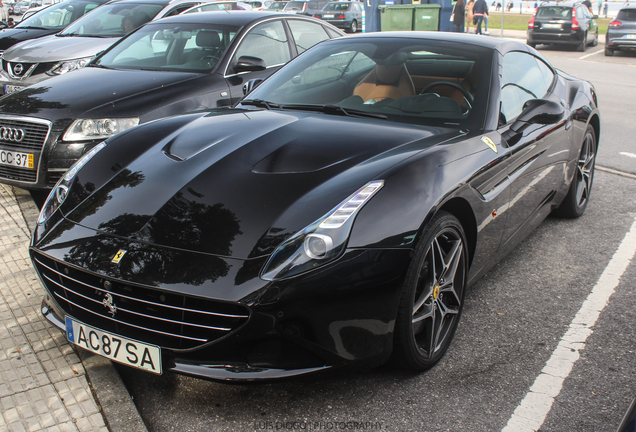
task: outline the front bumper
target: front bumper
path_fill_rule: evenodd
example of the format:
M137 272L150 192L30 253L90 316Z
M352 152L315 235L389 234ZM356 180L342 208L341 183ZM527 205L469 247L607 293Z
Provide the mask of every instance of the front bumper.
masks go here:
M371 367L384 363L391 355L393 328L405 273L410 261L411 249L383 249L347 250L339 260L320 269L288 280L271 282L259 279L260 270L266 261L266 257L243 260L207 256L197 253L171 250L157 246L140 248L125 240L96 233L78 226L76 232L60 230L60 242L46 237L30 251L33 263L47 292L41 308L44 316L60 329L64 329L64 317L68 316L102 330L161 347L163 370L214 380L249 381L267 380L319 372L354 364ZM196 304L200 309L226 307L231 311L245 311L246 319L222 324L230 329L219 334L193 335L205 339L201 342L182 344L179 338L164 338L155 331L174 333L176 327L156 327L144 332L132 329L129 324L149 328L153 318L167 318L159 311L143 323L130 321L123 312L118 318L121 322L114 324L100 301L108 290L117 306L130 307L130 298L153 299L154 307L136 311L152 316L152 308L160 309L163 301L178 298L177 304ZM84 259L87 253L94 256L103 252L104 246L108 249L103 256L111 256L112 250L127 248L130 270L98 259ZM195 283L188 278L189 270L176 275L176 268L184 269L185 262L192 266L191 271L214 265L225 268L202 282L200 278ZM140 264L150 269L151 260L162 254L161 261L166 270L164 275L139 272ZM94 304L89 313L81 308L86 305L74 291L91 299L84 299ZM89 288L79 293L78 286L83 284Z

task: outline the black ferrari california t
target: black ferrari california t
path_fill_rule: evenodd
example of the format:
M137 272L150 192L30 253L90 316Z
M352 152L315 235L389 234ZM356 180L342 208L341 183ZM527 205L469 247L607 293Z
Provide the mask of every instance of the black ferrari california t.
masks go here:
M95 146L60 179L42 209L29 252L47 292L41 312L76 345L122 363L156 373L169 371L218 380L263 380L318 372L354 364L373 367L392 358L397 365L416 371L432 367L446 352L459 322L466 289L553 211L570 218L582 215L589 201L601 123L593 85L552 68L536 51L523 43L451 33L408 32L367 34L323 42L299 56L262 83L249 82L251 91L236 107L172 117L134 127Z

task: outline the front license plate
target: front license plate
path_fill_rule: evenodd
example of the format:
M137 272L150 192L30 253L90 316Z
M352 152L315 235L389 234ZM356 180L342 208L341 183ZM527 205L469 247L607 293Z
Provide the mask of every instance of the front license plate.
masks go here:
M323 15L323 18L326 19L334 18L334 14L327 14Z
M24 88L24 86L6 85L4 85L4 88L5 94L9 94L15 92Z
M543 25L544 28L551 29L560 29L561 27L561 25L559 24L553 24L547 23Z
M0 165L5 165L14 166L32 169L34 168L34 161L33 154L25 153L14 152L12 151L0 150Z
M65 319L67 339L71 342L87 350L123 364L158 374L162 374L161 355L161 349L157 346L150 345L106 332L97 329L76 321L67 316Z

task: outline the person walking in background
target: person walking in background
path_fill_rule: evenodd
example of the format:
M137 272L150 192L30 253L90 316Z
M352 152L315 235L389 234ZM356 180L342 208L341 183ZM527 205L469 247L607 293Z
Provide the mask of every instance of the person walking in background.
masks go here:
M474 18L473 9L475 2L475 0L469 0L466 5L465 8L466 30L467 33L470 33L470 28Z
M6 7L3 5L2 0L0 0L0 21L5 24L7 24L9 17L8 11Z
M605 0L603 2L603 13L605 18L607 18L608 12L608 2L609 1Z
M457 0L454 7L453 12L453 22L456 28L454 32L462 32L462 25L465 19L465 7L464 0Z
M476 29L475 34L482 34L481 26L484 18L488 16L488 6L485 0L477 0L474 5L473 10L474 17L476 18Z

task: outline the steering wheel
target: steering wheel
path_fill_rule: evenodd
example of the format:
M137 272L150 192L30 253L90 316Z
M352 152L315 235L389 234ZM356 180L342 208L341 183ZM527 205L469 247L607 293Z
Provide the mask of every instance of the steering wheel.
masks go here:
M468 106L468 107L472 109L472 105L474 101L473 97L468 90L456 83L447 81L438 81L430 84L425 87L420 93L421 94L429 93L430 89L440 85L444 85L452 87L461 92Z

